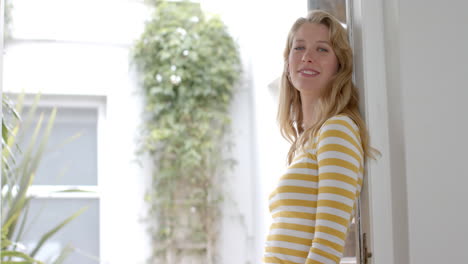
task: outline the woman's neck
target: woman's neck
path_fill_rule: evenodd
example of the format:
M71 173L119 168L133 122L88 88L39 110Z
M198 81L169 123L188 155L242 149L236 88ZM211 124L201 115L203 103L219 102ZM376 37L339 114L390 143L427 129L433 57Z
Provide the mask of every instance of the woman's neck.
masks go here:
M302 106L303 121L302 125L304 129L307 129L313 126L317 120L316 119L315 107L318 100L305 97L306 98L302 97L304 98L301 98Z

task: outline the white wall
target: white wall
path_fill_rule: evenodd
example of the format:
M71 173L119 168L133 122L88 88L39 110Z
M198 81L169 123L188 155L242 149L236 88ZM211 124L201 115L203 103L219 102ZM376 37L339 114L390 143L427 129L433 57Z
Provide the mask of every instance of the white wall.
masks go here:
M378 1L360 0L361 10L363 44L359 56L363 58L365 71L360 74L365 81L366 109L370 116L371 132L384 154L377 164L369 166L374 170L370 180L371 207L370 212L373 228L373 263L407 263L411 264L430 263L466 263L466 256L468 228L465 221L468 217L466 188L468 181L467 155L465 150L468 146L468 120L464 106L468 99L468 88L466 83L468 52L468 31L463 28L468 22L466 14L468 3L461 1L442 2L433 0L419 1L386 0Z
M466 27L468 23L468 1L453 1L421 0L419 1L400 1L400 14L401 82L403 95L404 125L407 177L410 263L463 263L467 261L466 251L468 247L468 228L466 219L468 219L468 197L466 188L468 184L467 150L468 146L468 120L466 107L468 99L468 86L467 82L468 70L468 31Z
M409 263L408 221L407 197L406 174L406 159L404 129L404 114L402 106L402 102L403 94L400 75L400 59L399 10L398 1L383 1L384 17L384 24L385 58L387 62L386 72L387 88L388 86L387 97L388 106L390 106L388 114L389 141L392 143L389 146L389 156L391 164L391 190L393 198L392 205L393 239L394 263Z

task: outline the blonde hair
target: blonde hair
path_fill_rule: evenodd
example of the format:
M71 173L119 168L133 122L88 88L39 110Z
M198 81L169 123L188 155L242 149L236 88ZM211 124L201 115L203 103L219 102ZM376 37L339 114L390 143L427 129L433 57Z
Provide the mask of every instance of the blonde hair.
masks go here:
M298 149L303 148L308 140L314 137L326 120L338 114L344 114L348 116L355 122L359 129L364 154L364 158L369 157L374 159L379 152L369 146L369 137L366 126L359 111L359 93L352 81L353 67L353 57L351 48L345 30L338 20L328 13L320 10L315 10L310 12L306 18L299 18L293 25L288 35L286 46L284 53L284 68L281 81L278 115L277 116L282 136L292 143L288 155L288 163L291 163L295 154ZM288 60L295 34L304 23L312 23L325 25L329 30L330 42L338 61L339 66L337 73L333 76L328 85L322 92L320 97L317 102L314 112L317 118L315 123L308 129L304 130L302 126L303 121L302 104L299 91L294 87L288 77Z

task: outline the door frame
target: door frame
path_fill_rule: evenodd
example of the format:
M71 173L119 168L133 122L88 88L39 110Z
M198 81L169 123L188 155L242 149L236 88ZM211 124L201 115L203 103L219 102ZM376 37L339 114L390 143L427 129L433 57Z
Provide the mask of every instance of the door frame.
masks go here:
M391 48L399 56L398 47L388 47L387 41L389 36L398 36L398 0L347 0L348 2L351 27L350 38L355 58L355 83L359 87L361 98L360 108L369 130L371 145L379 150L381 155L376 161L368 159L365 170L365 177L358 214L360 218L360 251L358 263L366 263L363 258L363 234L367 233L367 250L372 253L372 257L368 258L368 263L390 264L395 263L396 257L394 246L396 226L394 222L394 214L392 186L392 160L391 151L395 142L391 136L394 129L391 125L391 112L394 105L388 95L389 91L396 83L392 80L400 76L388 71L397 68L400 61L389 58L388 48Z

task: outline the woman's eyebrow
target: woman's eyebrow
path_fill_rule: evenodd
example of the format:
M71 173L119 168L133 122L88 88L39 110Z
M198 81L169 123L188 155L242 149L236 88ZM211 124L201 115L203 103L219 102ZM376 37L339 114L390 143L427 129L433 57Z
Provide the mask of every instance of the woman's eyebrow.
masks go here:
M329 41L323 40L319 40L315 42L319 43L323 43L327 44L331 46L331 43ZM295 39L294 42L305 42L305 40L303 39Z
M331 43L328 41L321 40L316 42L320 43L324 43L327 44L331 46Z

